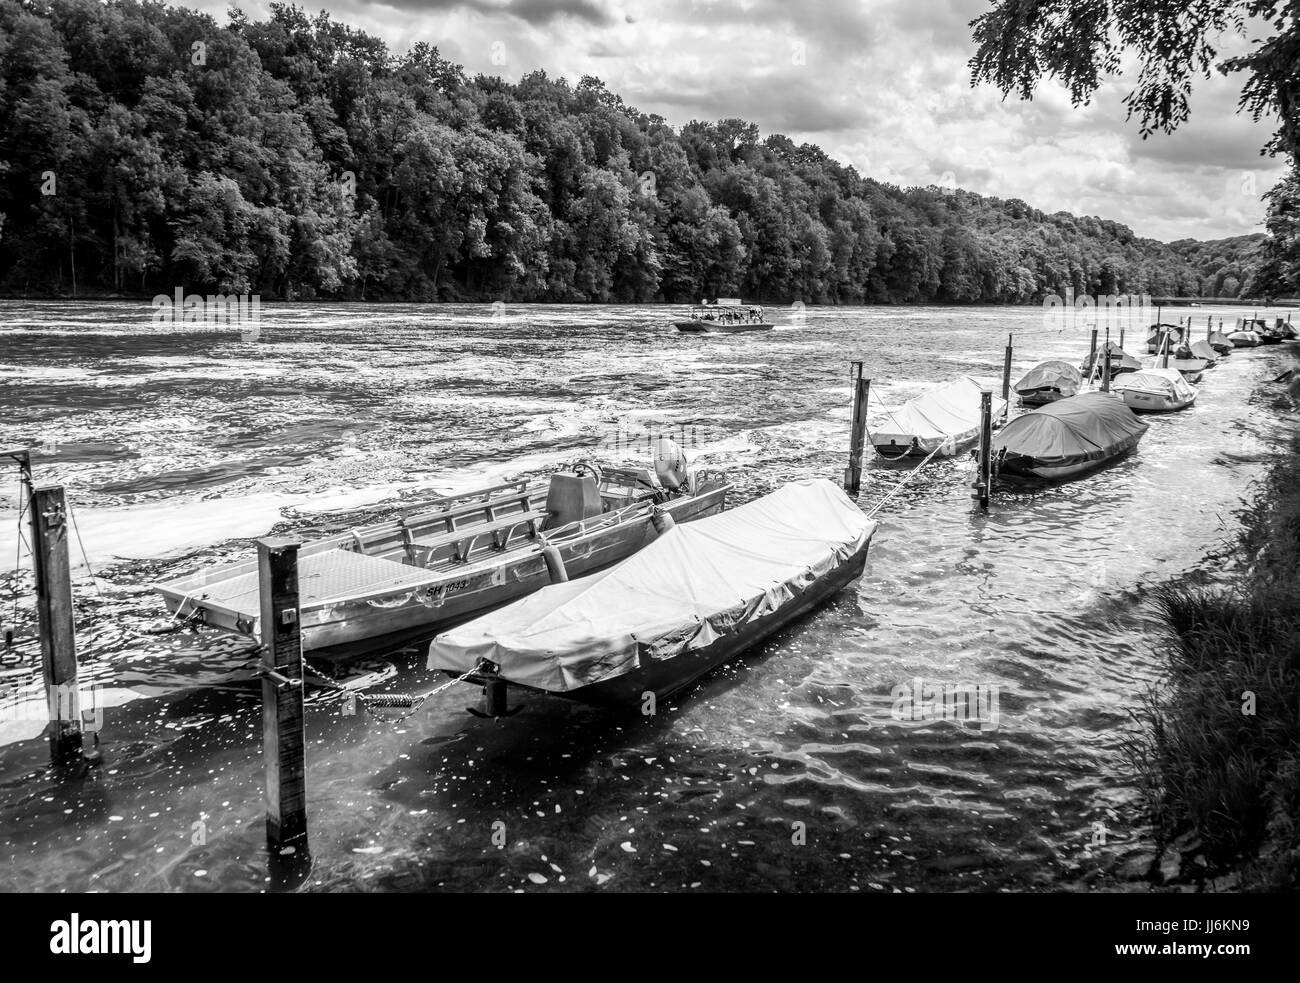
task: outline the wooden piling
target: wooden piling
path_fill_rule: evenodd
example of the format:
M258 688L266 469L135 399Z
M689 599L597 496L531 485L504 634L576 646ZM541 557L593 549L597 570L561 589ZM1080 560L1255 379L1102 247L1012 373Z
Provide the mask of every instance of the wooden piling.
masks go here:
M1098 330L1095 326L1091 329L1090 350L1088 364L1089 368L1088 379L1089 386L1091 386L1093 376L1097 369L1097 360L1096 362L1097 348Z
M981 392L980 412L981 416L978 455L978 477L975 491L981 509L987 510L990 496L991 478L991 437L992 429L991 392L986 390Z
M34 487L30 503L33 563L44 680L49 714L49 735L52 755L57 760L65 760L81 753L82 739L70 564L68 548L68 516L63 485Z
M863 361L851 362L854 396L852 414L849 467L845 470L844 486L847 493L856 495L860 489L862 461L864 451L870 379L863 377Z
M305 800L305 745L303 673L297 558L300 543L287 539L267 538L258 540L258 564L260 583L260 629L262 644L263 729L268 846L274 853L306 843L307 831Z
M1010 392L1010 382L1013 352L1013 335L1009 333L1004 358L1002 389L1002 398L1005 402L1009 402Z
M1102 352L1102 391L1106 393L1110 393L1110 383L1111 379L1109 349L1109 327L1107 327L1105 333L1105 343Z

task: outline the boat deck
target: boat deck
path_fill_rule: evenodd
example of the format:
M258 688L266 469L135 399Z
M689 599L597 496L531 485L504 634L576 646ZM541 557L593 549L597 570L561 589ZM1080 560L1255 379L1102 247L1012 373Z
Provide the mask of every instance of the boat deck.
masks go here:
M433 571L402 564L393 560L369 556L344 549L335 549L300 556L298 568L299 578L299 606L305 610L343 600L382 596L397 590L416 589L446 580L446 571ZM196 607L212 607L226 610L252 621L260 616L259 573L254 569L205 584L191 591L181 613L188 614Z

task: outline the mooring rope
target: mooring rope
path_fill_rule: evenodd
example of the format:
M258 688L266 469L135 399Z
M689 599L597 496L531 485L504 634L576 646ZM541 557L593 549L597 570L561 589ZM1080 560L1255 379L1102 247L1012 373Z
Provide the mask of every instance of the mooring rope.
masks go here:
M891 499L901 491L908 483L912 481L929 462L945 446L946 441L937 446L913 469L884 497L865 513L868 517L872 516Z

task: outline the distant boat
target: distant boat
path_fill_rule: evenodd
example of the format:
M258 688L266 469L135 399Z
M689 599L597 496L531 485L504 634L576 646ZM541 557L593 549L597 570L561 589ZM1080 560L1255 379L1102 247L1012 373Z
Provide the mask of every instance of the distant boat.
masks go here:
M456 676L473 673L466 681L483 685L492 680L585 703L614 706L644 705L647 694L664 701L817 607L862 574L876 525L835 485L823 478L790 483L769 495L726 512L667 529L654 542L616 566L578 581L556 584L437 636L429 647L428 669Z
M1115 395L1094 391L1080 394L1023 414L1010 422L993 438L992 448L999 474L1014 478L1032 478L1060 480L1078 477L1121 457L1135 448L1148 427Z
M720 298L714 304L705 303L693 306L687 319L673 322L678 331L690 333L720 332L731 333L771 330L775 325L765 321L763 307L754 305L746 305L736 298Z
M1197 392L1181 373L1175 369L1151 368L1127 376L1116 384L1116 390L1120 392L1125 404L1135 412L1171 412L1191 406L1196 400Z
M1297 329L1289 320L1285 320L1277 317L1275 327L1281 334L1284 340L1292 340L1300 338L1300 329Z
M1139 360L1128 354L1115 342L1109 342L1102 346L1110 366L1111 377L1124 373L1137 371L1143 368ZM1086 376L1092 376L1094 362L1101 363L1100 352L1096 353L1089 352L1080 365L1080 371ZM1095 374L1100 375L1101 369Z
M911 400L898 410L886 412L879 426L871 428L870 439L878 454L883 458L924 457L937 450L940 456L954 456L978 439L982 386L970 377L961 377L930 390ZM995 394L992 398L993 416L1001 416L1007 403Z
M1206 361L1208 367L1213 367L1217 362L1220 356L1218 351L1207 341L1202 340L1193 343L1190 347L1192 357L1202 359Z
M1065 361L1053 360L1040 363L1032 369L1012 387L1023 405L1032 406L1045 405L1077 394L1082 386L1081 371Z
M1255 347L1261 344L1261 338L1256 332L1248 330L1238 330L1227 335L1228 340L1233 344L1234 348L1244 348Z

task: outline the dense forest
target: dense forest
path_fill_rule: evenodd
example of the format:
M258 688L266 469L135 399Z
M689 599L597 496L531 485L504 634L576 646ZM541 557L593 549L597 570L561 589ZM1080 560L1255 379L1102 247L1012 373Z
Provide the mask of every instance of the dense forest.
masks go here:
M483 75L471 79L426 43L394 56L378 38L282 4L260 23L233 9L226 27L191 10L132 0L0 0L0 290L13 295L151 294L185 290L262 294L265 298L677 302L730 294L758 301L815 303L1034 302L1053 292L1234 296L1250 288L1263 236L1162 245L1110 220L1039 211L1023 202L934 187L903 189L871 180L821 152L738 119L673 125L634 109L592 76L571 84L537 71L514 83Z

